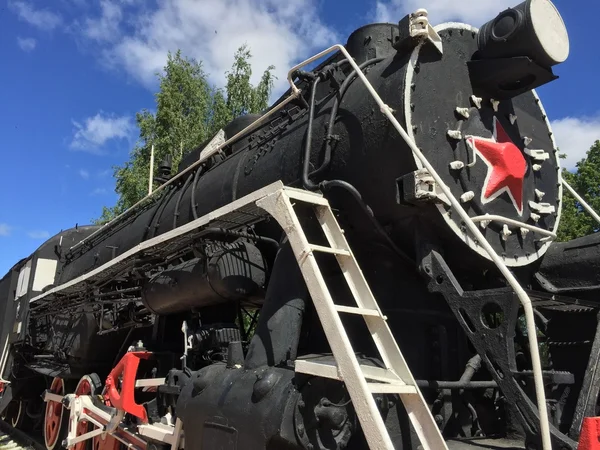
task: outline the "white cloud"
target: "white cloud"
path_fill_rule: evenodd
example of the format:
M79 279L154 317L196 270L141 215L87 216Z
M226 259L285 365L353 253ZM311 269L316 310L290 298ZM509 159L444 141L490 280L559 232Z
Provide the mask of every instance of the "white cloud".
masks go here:
M26 234L32 239L46 239L50 237L50 233L48 231L44 231L37 230L35 231L31 231Z
M62 23L62 17L56 13L46 9L37 9L29 3L25 1L13 1L9 2L9 8L10 8L18 15L20 19L40 29L48 31L52 30L57 27Z
M17 43L20 48L24 51L29 52L35 49L36 45L36 40L32 38L25 38L17 37Z
M119 38L119 27L122 17L122 10L120 6L108 0L102 0L100 4L101 8L101 15L97 18L86 17L83 27L83 33L86 37L95 41L113 41Z
M103 178L113 174L113 170L111 169L107 169L105 170L101 170L97 172L97 176L100 178Z
M166 0L158 3L157 9L150 10L145 3L133 7L103 0L101 13L96 17L87 19L81 31L93 42L111 36L113 43L106 45L101 49L104 62L114 68L122 68L135 79L148 87L154 88L156 81L155 74L163 69L168 51L182 50L183 54L201 61L212 82L221 85L225 84L224 72L232 66L234 52L244 43L248 44L253 56L252 63L254 71L252 81L256 83L266 68L271 64L276 66L277 88L284 87L287 72L296 62L321 50L339 38L336 33L321 21L317 7L319 0L297 0L293 2L283 2L278 0ZM131 18L129 22L119 24L120 17Z
M3 236L9 236L11 232L11 227L7 225L9 224L4 223L0 223L0 237Z
M378 21L391 22L397 22L407 14L414 12L418 9L423 8L427 9L431 23L435 25L448 21L456 20L467 23L478 28L487 22L495 18L500 12L509 7L513 7L518 3L514 0L465 0L461 1L449 0L389 0L385 1L378 1L376 7L376 16Z
M596 117L588 117L580 118L568 117L550 122L554 133L560 153L565 153L567 157L565 160L561 160L561 165L569 170L576 169L576 163L585 157L587 152L594 143L600 139L600 116Z
M132 121L130 117L124 116L119 117L117 116L106 114L101 111L93 117L86 118L82 124L73 120L73 123L76 128L72 141L70 145L72 149L97 153L101 152L101 147L108 141L114 139L122 139L130 137L133 129Z
M78 172L81 177L85 180L89 179L90 175L88 171L84 169L80 169L79 172Z

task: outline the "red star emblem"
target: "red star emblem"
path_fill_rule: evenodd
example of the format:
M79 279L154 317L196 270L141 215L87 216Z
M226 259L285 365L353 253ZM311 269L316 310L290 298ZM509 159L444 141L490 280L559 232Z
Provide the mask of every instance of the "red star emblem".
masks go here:
M476 153L480 155L488 167L488 171L482 192L481 199L483 204L490 202L505 192L507 192L520 216L523 212L523 187L527 164L522 152L510 138L501 124L494 116L494 131L492 139L470 136L466 136L466 142Z

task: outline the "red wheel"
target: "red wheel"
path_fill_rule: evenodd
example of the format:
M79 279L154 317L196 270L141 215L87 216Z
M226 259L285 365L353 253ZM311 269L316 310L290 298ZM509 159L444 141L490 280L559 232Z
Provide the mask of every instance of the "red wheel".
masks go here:
M75 390L75 395L96 395L100 393L102 387L100 379L97 374L93 374L89 375L85 375L79 382ZM83 420L77 423L76 436L80 436L90 431L90 427L87 421ZM74 445L73 450L88 450L90 441L86 440Z
M92 445L91 450L120 450L126 448L120 441L113 437L109 435L104 436L100 435L92 438ZM93 374L98 378L99 387L96 394L102 394L103 389L100 380L97 375ZM105 401L105 403L107 406L111 404ZM79 449L73 449L76 450L81 450Z
M121 450L121 442L111 436L107 436L103 440L101 436L93 437L93 445L92 450Z
M68 413L65 413L65 409L61 403L52 401L47 401L44 419L44 439L47 450L54 450L57 446L60 447L66 435L68 426ZM50 392L59 395L65 395L65 383L63 379L59 378L54 378L51 384Z

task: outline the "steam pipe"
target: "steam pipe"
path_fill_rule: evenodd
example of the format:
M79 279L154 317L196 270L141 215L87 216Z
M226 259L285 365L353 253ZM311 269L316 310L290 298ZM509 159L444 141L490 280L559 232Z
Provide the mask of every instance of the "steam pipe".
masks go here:
M309 113L305 147L304 152L304 157L302 175L302 183L304 188L312 191L317 190L319 186L311 181L308 176L310 163L312 141L312 137L314 116L314 110L316 98L316 89L320 81L320 77L316 77L312 82L309 106Z

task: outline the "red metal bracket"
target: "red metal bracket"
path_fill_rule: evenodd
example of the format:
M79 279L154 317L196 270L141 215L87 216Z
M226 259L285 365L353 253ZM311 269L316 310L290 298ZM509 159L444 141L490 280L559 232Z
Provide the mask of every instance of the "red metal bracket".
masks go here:
M111 405L141 419L144 423L148 423L148 416L144 407L135 403L134 395L137 371L141 359L149 359L152 353L144 351L127 352L113 369L106 379L106 396ZM117 389L117 381L120 375L122 375L121 386L121 393Z
M589 418L584 418L580 434L580 437L578 445L578 450L600 450L600 417L587 417Z

